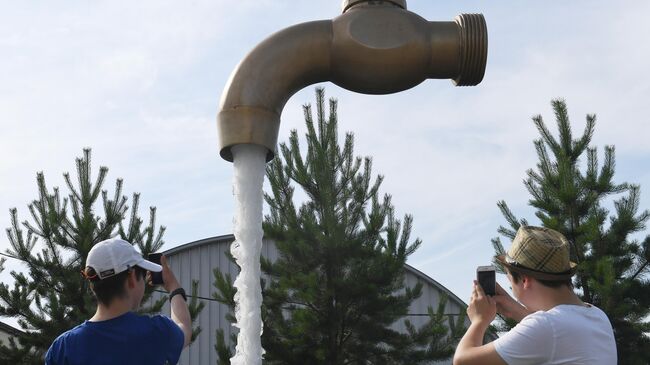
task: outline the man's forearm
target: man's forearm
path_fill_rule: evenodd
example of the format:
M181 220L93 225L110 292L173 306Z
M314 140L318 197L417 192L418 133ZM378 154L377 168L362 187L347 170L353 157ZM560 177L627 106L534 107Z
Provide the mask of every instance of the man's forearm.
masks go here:
M182 330L184 334L184 346L188 346L191 341L192 332L191 319L187 303L182 294L172 293L176 290L180 288L180 284L171 270L168 265L166 256L161 256L161 263L163 267L162 275L163 277L163 285L166 291L171 294L177 294L170 297L171 307L171 318Z
M525 307L526 306L520 305L516 313L512 318L518 322L521 322L525 317L532 313L533 312L529 310Z
M453 363L455 365L467 363L464 361L468 358L471 358L471 354L472 349L482 346L484 334L487 329L487 325L476 323L472 323L459 343L456 350Z
M185 336L185 340L184 345L186 346L190 343L191 339L191 334L192 330L191 323L191 318L188 307L187 303L181 295L175 295L171 300L171 318L175 323L179 325L183 331Z

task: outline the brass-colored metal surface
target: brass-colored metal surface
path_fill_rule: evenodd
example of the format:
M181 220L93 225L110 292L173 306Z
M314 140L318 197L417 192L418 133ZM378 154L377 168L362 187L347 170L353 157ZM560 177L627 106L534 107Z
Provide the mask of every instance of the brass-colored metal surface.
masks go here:
M217 123L221 157L232 162L231 146L242 143L250 143L264 146L270 151L266 159L270 161L274 156L281 113L287 100L297 91L308 85L328 80L330 69L332 21L315 21L296 25L276 33L261 43L242 60L232 74L223 94Z
M372 2L369 0L343 0L342 5L342 13L344 13L352 7L359 5L363 3ZM406 0L372 0L375 3L379 3L383 2L393 4L391 5L397 6L403 9L407 9Z
M406 90L428 79L451 79L459 87L479 84L484 76L487 58L487 27L481 14L464 14L449 22L430 22L407 10L405 0L364 1L344 0L346 12L334 19L299 24L276 33L262 42L245 57L233 72L223 93L218 118L218 129L221 157L232 162L231 146L239 144L255 144L265 146L268 150L267 161L274 157L281 114L286 102L294 93L311 84L329 81L349 90L369 94L387 94Z

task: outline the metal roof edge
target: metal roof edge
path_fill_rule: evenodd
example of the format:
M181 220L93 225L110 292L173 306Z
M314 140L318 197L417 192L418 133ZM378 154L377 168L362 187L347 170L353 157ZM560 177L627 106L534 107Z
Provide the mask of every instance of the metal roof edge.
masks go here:
M405 264L405 269L411 272L417 276L422 278L429 283L438 288L442 291L448 294L450 299L454 300L464 308L467 308L468 305L450 290L426 274L419 270L408 264Z
M10 334L15 336L23 333L23 331L8 324L1 321L0 322L0 330L4 331Z
M174 254L194 248L209 244L222 242L225 241L233 241L235 237L233 234L227 234L225 235L215 236L183 244L167 250L163 252L166 256Z

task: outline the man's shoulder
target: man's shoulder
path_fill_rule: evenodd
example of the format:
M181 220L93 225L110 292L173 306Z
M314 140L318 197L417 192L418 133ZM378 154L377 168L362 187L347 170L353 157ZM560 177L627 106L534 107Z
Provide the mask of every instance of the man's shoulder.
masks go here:
M548 317L555 318L562 320L567 320L571 319L584 318L592 320L595 319L607 319L607 315L599 307L586 303L583 305L574 305L562 304L555 307L546 312Z
M529 314L520 321L516 326L493 342L498 348L502 343L511 342L515 338L522 336L526 338L545 338L552 335L553 331L553 327L551 323L551 320L546 312L542 311L538 311Z
M160 324L166 325L171 324L175 324L170 318L164 315L157 314L155 315L141 314L143 315L138 315L139 320L142 322L151 324L155 325Z
M508 338L509 337L522 335L533 338L542 338L553 335L554 330L553 319L547 312L542 311L538 311L530 314L523 318L519 323L503 336L500 337L500 339L504 337Z
M137 320L134 320L134 326L143 327L148 327L158 333L164 334L165 333L169 334L170 331L181 331L179 326L170 318L164 315L157 315L137 314Z
M540 310L529 314L521 320L520 324L525 323L523 324L532 325L539 325L548 324L549 320L550 320L551 316L548 312Z
M139 313L131 311L127 313L121 317L119 321L114 324L128 324L132 325L157 323L161 323L172 322L170 318L164 315L156 314ZM110 321L106 321L105 324L111 323ZM99 321L95 323L100 323Z
M166 327L174 323L171 319L163 315L154 315L140 314L131 312L114 320L110 320L94 322L87 320L71 329L66 331L57 337L56 341L63 341L80 336L84 336L89 332L96 331L103 332L110 328L114 330L117 328L150 327L155 327L159 329Z
M87 321L86 321L64 332L55 338L55 339L51 344L46 353L46 364L55 364L62 363L61 357L62 358L66 352L66 348L78 341L78 339L83 337L87 326Z
M521 363L523 358L532 359L538 362L526 362L529 363L545 363L553 347L553 327L549 321L548 314L542 311L538 311L530 314L523 318L515 327L492 342L495 350L504 361L509 364Z
M57 337L54 341L54 343L59 343L66 340L67 339L82 335L87 329L87 325L88 321L85 321L80 324L64 332Z

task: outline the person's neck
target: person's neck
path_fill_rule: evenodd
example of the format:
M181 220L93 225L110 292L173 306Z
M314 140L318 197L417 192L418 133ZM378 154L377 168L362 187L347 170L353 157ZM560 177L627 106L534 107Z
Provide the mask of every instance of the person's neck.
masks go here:
M104 305L100 303L98 304L95 315L89 320L92 322L96 322L109 320L120 316L132 310L130 303L126 300L115 300L108 306Z
M559 305L574 305L583 306L587 305L573 292L573 290L567 287L562 287L560 288L544 288L540 291L538 301L538 310L547 311Z

